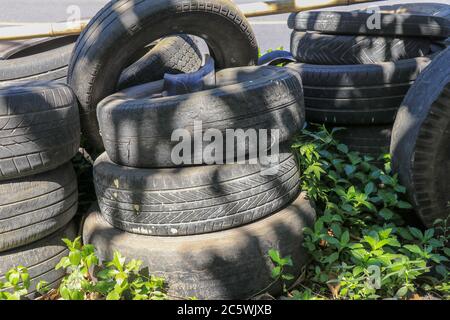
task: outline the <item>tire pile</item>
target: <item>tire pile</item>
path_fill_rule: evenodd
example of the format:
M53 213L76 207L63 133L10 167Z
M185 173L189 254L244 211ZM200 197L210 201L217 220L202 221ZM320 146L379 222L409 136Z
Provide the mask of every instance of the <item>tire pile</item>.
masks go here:
M20 42L0 51L0 281L8 270L19 265L28 267L31 277L30 299L34 297L37 283L45 279L53 288L65 274L53 268L67 252L60 238L73 238L80 232L73 221L78 205L77 180L70 160L79 150L80 132L91 155L96 155L93 172L97 201L84 218L81 230L84 243L94 244L102 260L111 260L116 249L127 257L142 260L150 273L166 278L170 295L206 299L247 299L266 292L277 294L283 288L271 278L272 262L266 253L271 249L278 250L281 256L291 256L293 265L284 270L297 278L307 259L302 243L304 226L313 226L316 215L312 205L300 188L298 161L289 148L290 139L304 127L305 121L325 124L330 127L347 126L347 131L338 131L337 138L354 150L374 156L391 145L393 164L423 222L429 226L434 219L448 217L450 115L446 109L450 104L450 52L442 41L450 35L449 20L438 15L381 13L381 28L367 28L368 13L314 11L290 15L289 26L293 29L291 51L297 61L285 67L257 66L258 52L255 37L247 20L230 0L213 0L205 2L178 0L162 2L156 7L152 1L119 0L108 3L91 21L79 37L65 37ZM192 36L204 38L218 71L214 75L214 84L202 82L202 89L171 95L169 78L177 82L176 74L200 72L204 59ZM256 140L228 141L227 130L277 130L279 148L275 147L272 135L258 135ZM180 142L172 137L179 129L183 138L194 138L182 152L183 162L173 160ZM214 162L205 158L205 152L214 139L233 147L231 153L224 146L214 149ZM245 152L247 163L236 163L239 149ZM263 151L268 151L276 161L268 163Z
M380 8L378 25L372 27L371 23L376 23L374 12L362 11L312 11L293 14L289 17L288 24L293 31L291 38L291 52L299 63L287 66L301 73L304 86L307 122L325 124L330 128L339 127L347 128L336 132L336 138L353 150L375 158L389 149L393 124L398 110L409 89L419 75L445 46L443 42L449 35L449 20L437 14L448 10L448 6L433 4L421 4L421 10L434 10L432 15L421 12L404 13L413 10L415 5L385 6ZM392 13L396 11L403 13Z
M77 99L72 90L66 83L68 66L77 37L62 37L54 39L49 38L21 41L2 46L0 54L0 280L4 280L5 273L16 266L28 267L31 283L27 298L33 298L37 295L36 286L40 281L46 281L50 288L57 286L64 274L64 270L55 270L55 265L69 252L61 239L65 238L74 239L78 233L78 226L73 220L78 208L78 190L76 174L70 161L80 149L80 119ZM199 52L194 51L192 39L183 35L167 37L147 47L136 56L123 72L117 86L122 88L140 81L151 81L167 73L192 72L200 66L201 60Z
M78 151L80 140L80 128L78 108L74 94L66 84L31 82L0 87L0 280L4 280L4 274L12 268L19 266L28 267L31 283L28 297L32 297L36 294L35 287L43 279L53 288L64 275L64 270L54 270L55 265L69 252L61 241L62 238L73 238L77 232L75 224L70 222L77 212L78 202L78 189L76 175L70 160Z
M302 228L313 224L315 213L305 195L300 193L298 163L286 142L304 126L304 105L301 79L295 71L268 66L251 67L257 60L257 47L253 33L246 19L230 1L216 0L206 7L194 2L181 11L177 1L166 2L164 8L155 7L151 2L143 2L139 9L141 17L128 27L139 30L132 35L121 23L131 18L127 5L133 1L121 1L107 6L94 17L79 39L69 68L69 82L80 102L83 133L88 136L94 150L106 149L94 163L94 180L98 202L90 211L83 225L83 242L94 244L101 259L111 259L115 249L126 256L142 260L151 273L165 278L169 285L169 294L186 297L193 296L202 299L250 298L267 289L274 293L281 292L280 282L272 285L271 270L273 265L266 253L271 249L279 250L281 255L292 255L292 273L297 276L305 260L305 251L302 247ZM218 71L215 75L215 85L197 92L173 95L160 95L164 90L164 81L152 82L117 92L111 82L118 78L130 57L118 50L122 43L130 43L129 55L138 48L163 36L167 29L166 23L170 23L170 29L205 38ZM206 134L210 128L218 131L222 142L226 141L226 131L233 129L278 129L281 146L275 155L279 160L274 173L265 174L266 168L260 159L244 164L234 163L237 154L218 151L220 159L213 163L203 160L203 151L211 141L202 140L199 147L186 152L192 162L174 163L172 152L178 142L171 141L174 130L182 130L190 136ZM248 143L245 149L246 154L264 142L270 149L270 136ZM104 31L102 37L95 37L95 31L98 27ZM202 129L195 129L195 121L203 123ZM154 18L164 13L165 21ZM232 141L235 151L238 142Z

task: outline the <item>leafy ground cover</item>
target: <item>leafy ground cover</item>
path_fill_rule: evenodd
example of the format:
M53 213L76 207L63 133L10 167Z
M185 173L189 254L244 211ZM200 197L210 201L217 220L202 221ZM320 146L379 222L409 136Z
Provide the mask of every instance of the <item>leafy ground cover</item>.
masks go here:
M449 241L450 230L449 221L437 220L433 228L424 230L413 223L411 207L405 200L405 188L399 184L397 175L392 174L389 154L383 155L376 159L353 152L345 145L338 142L333 136L338 128L329 131L323 125L303 132L293 147L298 151L302 175L302 187L316 203L318 218L313 228L305 230L305 246L309 251L311 259L297 285L296 289L286 293L287 297L295 299L449 299L450 295L449 267L448 260L450 256ZM289 262L288 256L281 264L275 256L274 262L281 267ZM374 165L374 160L383 161L383 169ZM275 270L274 277L283 277L281 273Z

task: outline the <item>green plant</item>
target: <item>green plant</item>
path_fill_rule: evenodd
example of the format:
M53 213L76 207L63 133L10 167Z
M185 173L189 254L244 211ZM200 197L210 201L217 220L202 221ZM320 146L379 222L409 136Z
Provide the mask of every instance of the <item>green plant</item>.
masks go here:
M64 269L67 273L53 297L69 300L91 300L95 299L118 300L122 299L145 300L161 300L169 298L165 292L165 281L161 278L149 275L147 269L141 269L142 262L134 259L128 262L116 251L112 261L101 263L95 252L95 248L91 245L82 245L80 236L73 241L63 239L69 250L69 254L60 260L55 269ZM6 282L0 282L0 300L18 300L27 295L30 287L30 277L26 268L18 267L7 272L5 276ZM36 285L36 291L44 295L50 291L46 283L42 281Z
M449 234L448 221L437 221L435 227L422 232L418 228L406 225L404 218L411 206L404 199L405 188L399 184L397 175L393 175L390 169L390 159L387 154L380 157L385 163L384 168L380 169L373 164L373 158L348 150L347 146L336 141L332 135L339 129L327 130L323 125L313 130L305 130L293 146L299 153L302 187L317 204L318 219L312 228L305 228L305 245L313 261L308 266L306 280L302 283L307 289L290 295L305 298L312 293L338 299L408 298L430 294L442 298L450 298L447 261L449 256Z
M0 300L19 300L28 293L28 290L30 286L30 279L28 271L26 267L20 266L10 270L5 274L5 278L6 282L0 281Z
M293 263L291 257L289 256L283 258L277 250L271 249L268 254L275 266L272 270L272 277L276 282L281 281L283 287L283 291L287 293L286 281L290 281L294 279L294 276L286 272L285 269L287 267L292 267Z
M126 263L126 259L118 252L114 252L113 260L101 266L98 258L92 245L81 245L81 238L76 238L73 242L67 239L63 239L69 249L70 253L67 257L63 257L55 269L64 268L67 273L60 286L59 291L62 298L66 300L104 299L111 300L129 299L136 300L158 300L168 298L164 292L164 279L149 275L146 269L141 269L142 262L134 259Z

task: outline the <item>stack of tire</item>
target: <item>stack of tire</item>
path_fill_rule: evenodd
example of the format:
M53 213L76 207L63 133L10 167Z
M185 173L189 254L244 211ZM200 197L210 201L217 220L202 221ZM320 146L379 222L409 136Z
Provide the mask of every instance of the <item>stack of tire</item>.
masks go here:
M263 174L267 169L261 159L243 164L234 163L235 153L220 156L219 164L207 163L202 156L204 148L213 140L201 137L214 128L224 142L227 129L279 129L279 140L285 143L304 125L304 105L301 81L297 73L287 69L272 67L251 67L257 60L257 47L254 35L247 20L231 1L217 0L206 3L191 1L168 1L156 7L150 0L136 5L132 0L121 0L109 4L96 15L79 38L69 70L69 83L74 89L80 103L83 130L97 149L105 148L106 152L98 157L94 165L94 176L98 205L92 207L83 225L83 241L95 245L102 260L111 259L116 250L127 256L142 260L151 273L166 278L170 295L206 299L249 298L261 292L279 292L282 286L270 277L273 264L267 254L270 249L278 250L282 256L291 255L293 266L287 270L297 276L306 259L302 243L302 228L313 224L315 213L308 200L300 193L297 161L288 148L281 147L275 155L280 161L272 174ZM177 95L161 95L165 84L160 80L115 93L114 84L134 52L164 35L168 30L202 37L207 43L218 70L215 76L216 86L196 92ZM194 147L184 155L195 161L181 164L173 162L172 153L177 142L172 141L172 133L179 128L190 137L201 135L200 149ZM197 130L194 121L202 122L202 131ZM247 146L246 153L255 145Z
M56 287L64 274L64 270L55 270L55 266L68 251L61 239L65 238L74 239L79 231L72 219L78 210L78 191L76 175L70 160L77 153L80 143L80 126L78 104L72 90L66 84L68 66L77 36L56 38L35 39L8 43L0 43L0 281L4 279L5 273L18 266L27 267L31 278L31 284L27 298L33 298L37 295L36 286L41 280L47 282L50 288ZM125 69L118 86L123 87L140 81L151 80L165 73L189 72L199 68L200 62L198 52L193 52L191 47L192 39L181 36L168 37L144 50L135 57L131 66Z
M77 211L78 203L78 189L76 175L70 159L78 152L80 137L80 127L78 109L75 96L70 88L65 84L53 82L23 82L0 87L0 281L4 280L5 273L18 266L28 267L31 284L28 294L30 298L36 296L36 285L41 281L45 281L51 287L55 287L64 275L64 271L54 269L59 260L68 253L61 239L75 237L77 232L75 224L71 222Z
M291 38L291 52L299 63L288 66L300 73L304 85L307 122L325 124L329 127L346 127L346 130L336 132L336 138L349 146L351 150L358 151L363 154L378 157L383 150L388 152L393 124L401 103L412 84L435 56L445 47L443 40L450 36L449 20L436 14L408 13L407 8L400 6L382 6L378 12L360 10L352 11L312 11L294 14L289 17L288 25L293 30ZM444 11L446 5L421 4L420 7Z

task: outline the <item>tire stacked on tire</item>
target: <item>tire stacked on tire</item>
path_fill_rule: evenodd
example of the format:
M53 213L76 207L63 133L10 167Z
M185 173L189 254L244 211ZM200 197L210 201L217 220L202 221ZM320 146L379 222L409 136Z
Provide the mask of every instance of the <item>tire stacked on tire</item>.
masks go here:
M249 298L265 290L277 293L282 287L271 278L272 263L266 253L271 249L279 250L282 256L291 255L294 265L289 271L297 276L305 259L305 251L302 247L302 228L313 223L315 213L308 200L300 193L297 160L291 152L283 147L277 152L273 147L271 129L277 129L280 142L286 143L304 124L303 92L300 78L296 72L276 67L251 67L257 60L257 47L254 35L247 20L230 0L213 0L206 3L194 1L169 1L158 7L146 1L136 5L132 0L121 0L108 5L100 11L80 37L69 70L69 82L74 89L81 104L83 129L97 147L107 150L94 163L94 176L98 205L92 207L83 227L83 241L94 245L102 259L110 259L116 249L126 256L141 259L152 274L164 277L168 283L170 295L208 299ZM164 95L164 81L152 82L115 93L112 83L120 77L132 52L164 35L169 30L203 37L219 70L215 76L215 85L196 92L177 95ZM225 148L226 132L231 129L269 130L269 135L247 143L231 140L232 150L241 147L244 155L252 155L252 151L257 150L256 156L244 163L235 163L236 153ZM278 160L271 166L259 156L268 149L273 149L272 159ZM184 141L172 142L177 131L185 139L184 150L173 153ZM213 142L219 143L211 154L213 161L206 160L204 153ZM129 44L129 57L120 49L125 43ZM103 37L96 37L97 28L102 28ZM139 18L134 13L136 9L140 12ZM260 147L262 140L267 145Z
M291 40L291 52L300 63L288 65L301 74L304 86L307 121L314 123L324 123L331 127L346 127L346 130L336 132L336 138L349 146L351 150L378 157L381 150L388 151L394 120L401 103L412 84L433 58L444 46L440 42L450 36L450 22L447 18L428 13L399 13L383 13L403 9L399 6L382 6L379 15L379 28L370 28L375 16L373 12L361 11L314 11L292 14L289 18L288 25L293 30ZM422 10L443 10L441 6L423 4Z
M36 294L36 284L44 280L53 288L64 275L64 270L53 270L60 258L68 252L60 238L74 238L77 232L72 219L77 212L78 200L78 188L75 172L70 160L78 151L80 139L80 129L78 109L75 96L67 85L55 82L26 82L16 85L0 87L0 281L4 279L5 273L12 268L20 265L28 268L31 282L28 297L33 298Z
M99 207L93 208L84 225L83 236L85 242L94 244L102 258L111 258L115 249L126 255L141 259L151 272L168 280L169 293L178 296L194 296L204 299L250 298L266 288L273 282L270 275L271 262L266 253L272 248L280 251L283 256L291 255L295 267L291 271L296 277L306 258L302 243L302 228L311 224L314 219L314 211L304 194L300 194L299 168L295 156L282 145L278 153L270 155L278 158L278 163L272 167L260 159L249 159L246 164L232 163L238 154L224 152L217 164L208 163L194 147L187 158L194 161L180 164L173 161L173 152L179 143L170 141L173 133L180 129L190 137L206 133L211 129L218 130L215 138L227 142L226 131L236 129L279 129L280 142L285 143L304 126L303 100L300 77L294 71L276 67L239 67L219 71L216 75L217 82L215 88L188 94L155 98L149 97L134 98L124 93L112 95L100 102L97 109L98 119L106 151L94 163L94 179ZM244 150L247 154L262 142L251 141ZM202 133L195 130L195 122L205 123ZM204 152L209 146L202 137L200 149ZM276 284L268 290L276 294L281 288ZM197 142L188 140L187 146ZM215 152L222 153L219 147Z

